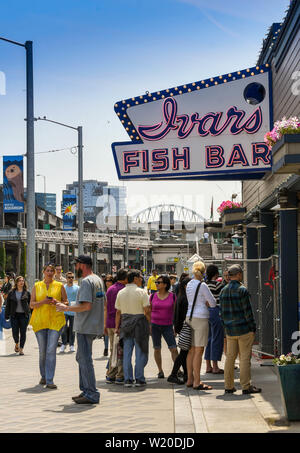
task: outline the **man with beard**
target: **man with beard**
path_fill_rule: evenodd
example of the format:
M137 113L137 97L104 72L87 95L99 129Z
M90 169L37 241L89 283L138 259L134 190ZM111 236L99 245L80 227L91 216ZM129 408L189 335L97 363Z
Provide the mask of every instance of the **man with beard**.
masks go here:
M77 350L76 359L79 365L80 386L81 394L72 398L75 403L80 404L98 404L100 399L100 394L96 387L96 382L92 356L92 345L95 338L104 333L104 301L105 297L104 284L101 278L92 272L92 259L87 255L79 255L75 260L75 264L76 276L82 279L80 287L77 294L76 305L68 307L63 304L56 305L58 311L75 311L74 330L77 334Z

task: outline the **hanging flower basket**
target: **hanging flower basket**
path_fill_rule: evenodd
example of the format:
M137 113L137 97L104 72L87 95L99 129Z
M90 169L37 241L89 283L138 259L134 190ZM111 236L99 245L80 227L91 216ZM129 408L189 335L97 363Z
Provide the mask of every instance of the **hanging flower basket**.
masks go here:
M300 359L296 358L293 354L288 354L285 356L283 355L278 358L274 360L275 368L278 379L280 385L281 395L282 402L286 418L291 421L300 420L300 388L299 384L300 380Z
M288 119L284 117L281 121L277 121L274 125L273 130L267 133L264 138L265 142L268 144L270 150L272 150L272 172L278 174L285 174L298 173L300 169L300 121L298 117L292 117Z
M242 223L244 219L244 215L246 211L246 208L243 208L241 203L238 203L227 200L228 201L223 201L219 207L218 206L217 211L221 215L221 219L224 227L227 226L231 226L236 225Z

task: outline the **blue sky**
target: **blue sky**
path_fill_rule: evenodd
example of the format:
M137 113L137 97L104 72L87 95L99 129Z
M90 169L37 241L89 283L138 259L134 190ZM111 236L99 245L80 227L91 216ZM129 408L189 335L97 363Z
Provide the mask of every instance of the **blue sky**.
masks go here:
M82 125L84 136L84 179L106 180L112 184L124 184L117 179L111 149L111 142L129 139L112 109L116 101L150 92L249 67L255 66L264 36L273 22L282 22L289 0L220 1L194 0L55 0L49 2L16 0L12 2L3 0L0 6L0 35L16 41L33 40L34 46L35 116L43 116L75 126ZM6 75L6 96L0 95L0 115L1 155L26 153L25 108L25 51L21 48L0 42L0 70ZM144 193L151 194L148 204L177 200L179 204L185 203L195 210L194 199L201 194L200 207L202 216L209 217L211 197L213 193L215 206L234 192L240 191L240 183L178 182L135 182L126 183L129 199L129 215L146 206L136 206L134 199L136 194ZM59 200L65 184L77 179L77 158L67 151L57 153L37 154L36 159L36 172L46 176L47 191L56 192ZM35 129L35 152L69 147L77 144L76 134L67 129L37 121ZM36 177L36 191L43 191L43 178ZM187 200L179 202L185 193Z

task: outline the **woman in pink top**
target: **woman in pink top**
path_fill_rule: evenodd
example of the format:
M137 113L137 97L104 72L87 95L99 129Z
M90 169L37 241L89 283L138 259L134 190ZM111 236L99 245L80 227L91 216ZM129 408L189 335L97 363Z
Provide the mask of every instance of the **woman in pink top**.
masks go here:
M169 277L165 275L160 275L156 281L157 288L157 292L150 296L151 314L151 333L153 342L154 356L159 371L158 378L164 378L164 374L162 369L161 346L161 337L163 336L169 348L174 362L178 355L173 326L173 321L176 298L175 294L169 292L171 284Z

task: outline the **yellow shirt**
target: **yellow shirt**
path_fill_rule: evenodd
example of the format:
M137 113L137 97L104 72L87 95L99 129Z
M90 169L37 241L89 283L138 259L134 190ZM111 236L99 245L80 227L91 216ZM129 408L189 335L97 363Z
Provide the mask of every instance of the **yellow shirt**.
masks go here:
M42 306L33 309L30 324L33 328L34 332L44 329L49 329L58 331L66 324L64 313L62 312L57 312L55 305L43 304ZM54 281L50 284L48 290L46 285L44 281L35 282L36 301L41 301L48 296L52 297L61 302L61 289L63 285L61 282Z
M157 287L155 283L158 278L158 274L157 276L153 276L153 275L149 277L147 285L147 289L154 290L156 291L157 289Z

